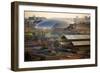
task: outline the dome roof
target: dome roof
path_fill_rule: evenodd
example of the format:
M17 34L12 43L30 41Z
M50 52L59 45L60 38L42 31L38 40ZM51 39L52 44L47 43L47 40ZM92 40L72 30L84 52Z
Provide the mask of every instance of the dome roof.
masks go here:
M44 20L39 23L35 26L35 28L40 29L52 29L61 28L65 28L69 26L70 24L65 21L61 20L48 19Z

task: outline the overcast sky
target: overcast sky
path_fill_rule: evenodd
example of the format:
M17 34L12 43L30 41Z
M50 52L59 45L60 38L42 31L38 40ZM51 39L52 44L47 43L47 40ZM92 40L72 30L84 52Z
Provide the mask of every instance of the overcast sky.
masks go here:
M83 18L85 16L90 16L90 14L76 13L62 13L48 12L39 12L29 11L25 11L25 18L32 17L33 16L40 17L53 18L75 18L77 15L79 18Z

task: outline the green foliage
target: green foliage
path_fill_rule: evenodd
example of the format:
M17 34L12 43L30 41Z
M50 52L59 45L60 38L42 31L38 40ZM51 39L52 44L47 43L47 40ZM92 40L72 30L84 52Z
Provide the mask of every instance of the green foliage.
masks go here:
M66 37L64 36L62 36L61 39L62 42L67 42L68 41Z

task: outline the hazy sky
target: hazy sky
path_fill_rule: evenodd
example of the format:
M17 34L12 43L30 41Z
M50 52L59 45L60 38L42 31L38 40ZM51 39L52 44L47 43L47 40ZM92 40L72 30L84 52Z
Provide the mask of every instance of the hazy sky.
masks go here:
M39 12L29 11L25 11L25 18L32 17L33 16L40 17L53 18L75 18L77 15L80 19L81 18L85 16L90 16L90 14L86 14L78 13L61 13L47 12Z

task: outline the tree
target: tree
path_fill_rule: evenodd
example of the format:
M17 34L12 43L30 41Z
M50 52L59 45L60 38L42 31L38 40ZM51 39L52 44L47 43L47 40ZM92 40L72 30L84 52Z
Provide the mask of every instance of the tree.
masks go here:
M56 39L54 42L54 46L55 48L59 47L59 43Z
M61 41L63 42L67 42L68 41L66 37L64 35L62 36L61 37Z

